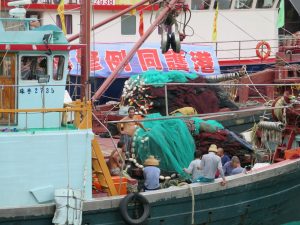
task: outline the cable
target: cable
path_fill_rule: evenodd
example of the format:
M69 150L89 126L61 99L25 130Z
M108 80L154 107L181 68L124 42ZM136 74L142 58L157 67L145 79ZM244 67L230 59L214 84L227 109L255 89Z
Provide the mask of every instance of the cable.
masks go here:
M220 15L228 21L233 25L239 29L244 33L254 40L256 41L260 41L256 39L250 34L246 31L231 20L229 19L221 13L219 11L219 15ZM282 60L287 64L289 65L289 63L285 61L282 57L278 57ZM210 4L205 1L204 0L204 4L206 4L209 8ZM247 6L249 10L251 8ZM270 51L274 53L272 50ZM290 31L289 33L291 33Z
M98 34L108 29L108 28L112 28L111 27L123 22L124 21L128 20L131 17L136 15L130 15L129 16L125 18L120 20L121 21L115 21L117 22L110 24L112 25L109 25L95 33L96 34ZM137 13L135 14L137 14L142 11L150 7L154 6L154 5L164 1L165 0L160 0L156 2L154 2L151 4L147 5L143 8L139 10L137 10Z

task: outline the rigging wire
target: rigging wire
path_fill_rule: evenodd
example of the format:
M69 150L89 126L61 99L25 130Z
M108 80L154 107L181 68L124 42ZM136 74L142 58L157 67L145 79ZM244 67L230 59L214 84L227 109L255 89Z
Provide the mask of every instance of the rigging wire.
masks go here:
M117 21L116 22L109 25L108 25L102 29L95 33L96 34L98 34L118 24L120 24L124 21L128 20L131 16L132 17L136 15L129 15L125 18ZM157 4L164 1L165 0L161 0L157 1L148 5L144 5L146 6L141 9L136 11L138 12L135 14L137 14L142 11L148 9L146 8L152 7Z
M235 23L230 19L225 16L224 14L219 12L219 16L220 15L224 18L234 26L241 30L244 33L255 41L260 41L258 40L249 33ZM288 62L281 57L277 56L278 57L287 64L290 65ZM204 4L206 4L209 8L210 4L205 1L204 0ZM272 50L270 51L273 53L275 53ZM273 55L276 55L276 51L275 54ZM250 9L250 7L247 8ZM260 13L259 15L261 16ZM289 33L291 33L290 31Z

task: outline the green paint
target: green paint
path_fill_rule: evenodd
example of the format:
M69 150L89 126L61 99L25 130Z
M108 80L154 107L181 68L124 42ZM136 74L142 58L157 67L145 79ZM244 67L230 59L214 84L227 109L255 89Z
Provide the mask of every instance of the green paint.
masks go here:
M284 26L285 22L285 5L284 0L281 0L279 8L279 10L277 22L277 28L282 28Z
M300 202L300 169L298 169L284 174L257 182L209 193L201 194L195 196L195 224L200 225L208 224L211 225L255 225L259 224L268 225L280 225L292 221L300 221L299 209L295 203ZM174 197L166 200L159 200L151 204L151 213L147 224L150 225L184 225L191 224L191 206L192 204L191 197L178 198ZM82 224L96 225L124 225L118 207L108 209L99 209L95 211L84 212ZM51 224L52 214L41 217L0 219L1 225L12 225L16 224L21 225L38 225Z

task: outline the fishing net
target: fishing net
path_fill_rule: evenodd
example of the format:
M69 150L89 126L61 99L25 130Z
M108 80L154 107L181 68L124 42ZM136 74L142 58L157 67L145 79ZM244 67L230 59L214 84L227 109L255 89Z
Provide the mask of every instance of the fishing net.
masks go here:
M187 127L184 121L180 119L169 119L171 120L148 121L143 123L146 128L150 128L150 131L145 131L142 129L138 129L135 133L133 140L133 145L134 151L136 155L140 162L144 162L148 157L149 155L153 155L161 161L159 166L162 171L170 173L175 172L185 176L182 170L183 168L188 166L193 159L193 155L195 150L195 145L194 140ZM149 118L162 118L161 114L151 114L146 117Z
M164 72L154 71L148 71L142 74L133 76L127 81L126 81L123 89L121 105L125 106L129 105L134 106L141 114L158 113L166 116L166 91L164 87L161 83L207 83L207 81L204 77L200 77L196 74L179 71ZM182 85L178 84L178 85L167 86L167 92L168 110L171 112L184 107L193 107L199 114L217 112L222 108L226 108L230 110L237 110L238 108L229 98L228 94L221 88L217 86L204 86L206 85L196 86Z
M166 83L171 83L169 82L178 83L184 83L188 81L189 80L194 79L198 77L198 75L194 73L188 73L180 71L174 71L164 72L152 70L150 70L140 75L133 75L126 84L131 86L132 82L136 84L150 84L154 87L163 87L165 82Z
M207 121L197 118L190 119L179 119L159 120L142 122L146 128L150 128L150 131L145 131L142 129L138 129L135 133L133 140L133 145L135 155L141 163L147 159L149 155L153 155L161 161L159 166L162 171L166 173L172 173L176 172L182 176L187 176L183 171L183 168L187 167L193 159L194 152L196 148L193 136L192 134L198 134L202 129L214 130L223 129L222 125L216 121L211 120ZM163 119L164 117L157 113L147 115L146 119L156 118L157 119Z

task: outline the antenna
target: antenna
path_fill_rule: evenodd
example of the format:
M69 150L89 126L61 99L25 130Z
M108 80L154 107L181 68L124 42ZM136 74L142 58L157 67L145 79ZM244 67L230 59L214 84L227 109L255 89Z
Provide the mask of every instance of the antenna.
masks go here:
M26 12L26 10L22 7L25 5L33 3L30 1L32 0L22 0L18 1L8 2L8 6L13 7L17 7L15 8L14 8L9 11L9 15L12 17L19 18L25 18Z

